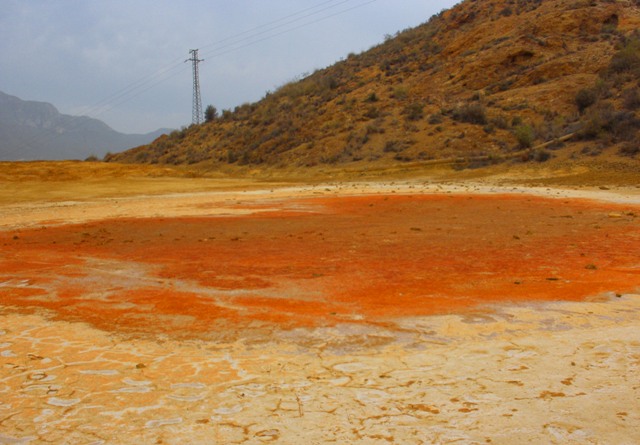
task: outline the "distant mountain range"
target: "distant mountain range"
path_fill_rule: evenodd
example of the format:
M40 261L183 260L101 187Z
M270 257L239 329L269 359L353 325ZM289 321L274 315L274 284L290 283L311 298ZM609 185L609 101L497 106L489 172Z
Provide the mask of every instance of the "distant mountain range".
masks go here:
M28 101L0 92L0 161L25 160L44 160L85 159L90 156L101 158L109 152L116 152L150 143L158 137L172 130L160 129L148 134L125 134L115 131L102 121L84 116L73 116L62 114L51 104L43 102Z

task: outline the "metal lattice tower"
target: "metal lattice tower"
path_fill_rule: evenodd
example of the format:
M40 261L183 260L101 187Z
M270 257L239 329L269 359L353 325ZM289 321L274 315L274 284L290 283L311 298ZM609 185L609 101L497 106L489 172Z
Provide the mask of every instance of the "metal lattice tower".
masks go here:
M185 62L191 61L193 64L193 100L192 123L195 124L199 124L203 121L202 106L200 90L198 67L198 63L205 59L198 59L198 49L190 49L191 58L187 59Z

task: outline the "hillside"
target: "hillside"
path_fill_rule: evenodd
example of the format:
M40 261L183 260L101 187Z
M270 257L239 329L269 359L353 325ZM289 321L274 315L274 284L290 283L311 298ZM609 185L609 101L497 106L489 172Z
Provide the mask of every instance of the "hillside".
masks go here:
M108 151L119 151L150 142L168 130L160 130L147 134L123 134L112 129L102 121L82 116L73 116L61 114L53 105L45 102L28 101L0 92L0 160L38 160L83 159L93 155L103 157Z
M398 33L381 44L361 54L352 54L334 65L267 93L261 101L224 111L212 121L160 137L151 144L106 157L106 161L172 164L194 164L214 168L226 164L261 166L365 165L414 162L431 163L465 157L467 166L506 161L514 162L543 161L552 158L568 160L602 158L634 162L640 151L638 110L640 106L640 1L565 0L467 0L437 15L421 26Z

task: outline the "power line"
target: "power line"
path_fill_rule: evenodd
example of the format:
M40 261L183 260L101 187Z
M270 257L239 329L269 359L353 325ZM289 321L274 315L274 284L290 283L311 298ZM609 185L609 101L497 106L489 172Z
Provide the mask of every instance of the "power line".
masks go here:
M288 24L292 24L310 16L306 16L296 20L280 25L274 27L220 47L216 50L210 50L204 54L210 57L218 57L238 50L279 36L326 20L362 7L378 1L379 0L369 0L364 2L336 12L321 17L274 33L269 33ZM353 0L348 0L340 2L340 4L349 2ZM255 38L259 36L265 37Z
M136 97L157 85L185 71L182 59L177 59L166 66L147 76L141 78L101 100L87 109L84 114L96 117L102 115L123 103ZM221 40L201 46L200 49L214 46L215 48L204 55L223 50L224 54L250 45L250 43L234 48L232 46L262 34L264 34L288 24L296 22L352 1L352 0L329 0L301 10L280 18L241 32ZM271 36L254 42L259 42L275 36ZM329 7L325 5L335 3ZM299 17L294 20L289 20L295 17ZM377 0L366 2L367 4Z
M319 18L288 29L284 29L274 34L272 32L305 19L309 18L348 3L355 0L331 0L322 2L312 7L307 8L239 33L219 41L200 46L200 50L211 47L215 48L203 53L206 56L217 57L264 41L304 27L309 25L314 24L375 2L378 0L369 0L346 9ZM151 75L140 79L92 107L93 113L86 113L99 116L128 101L138 96L144 92L184 71L182 62L175 63L160 69Z
M114 108L112 104L121 104L132 98L136 97L142 92L146 91L146 86L152 83L155 85L176 75L183 71L182 58L170 65L164 67L149 75L142 77L123 88L115 92L89 107L83 110L83 114L90 115L100 115Z
M369 0L329 14L321 15L323 13L331 11L340 6L346 5L355 0L328 0L280 18L241 32L227 38L200 47L203 48L214 47L204 54L213 57L219 57L238 50L276 37L326 20L373 3L378 0ZM122 104L127 102L171 78L175 77L185 71L184 62L175 61L149 75L142 77L87 108L83 115L94 118L102 115ZM201 100L196 100L196 91L200 95L199 81L196 86L197 64L194 61L194 98L193 117L194 123L200 123L202 119L197 119L196 112L200 117L202 112ZM48 137L44 136L34 138L6 154L12 155L28 146L41 141ZM76 126L71 129L76 130L81 124L78 120ZM316 19L303 21L319 15Z
M262 24L229 37L201 46L201 48L206 48L217 45L226 44L222 46L228 45L226 42L232 41L248 34L250 37L255 36L256 31L266 28L268 29L265 31L261 31L258 35L262 33L270 31L271 29L278 28L290 23L315 15L332 8L339 6L353 0L329 0L321 3L309 8L304 9L278 19ZM286 23L280 23L301 15L303 16ZM336 3L333 5L322 8L324 6L331 3ZM310 13L308 12L315 10L317 11Z

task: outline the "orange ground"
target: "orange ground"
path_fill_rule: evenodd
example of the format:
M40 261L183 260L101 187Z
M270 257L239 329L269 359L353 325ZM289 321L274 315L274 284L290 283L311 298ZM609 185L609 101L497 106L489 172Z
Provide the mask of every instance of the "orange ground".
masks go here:
M580 300L607 292L625 292L639 289L640 233L634 209L610 204L517 196L441 195L385 196L300 199L286 202L287 210L240 216L157 219L122 219L0 233L0 295L3 305L23 311L47 309L52 316L66 320L85 321L103 329L125 333L162 333L180 337L213 335L227 324L248 328L272 321L282 326L321 325L349 321L384 323L396 317L464 311L483 303L546 300Z

